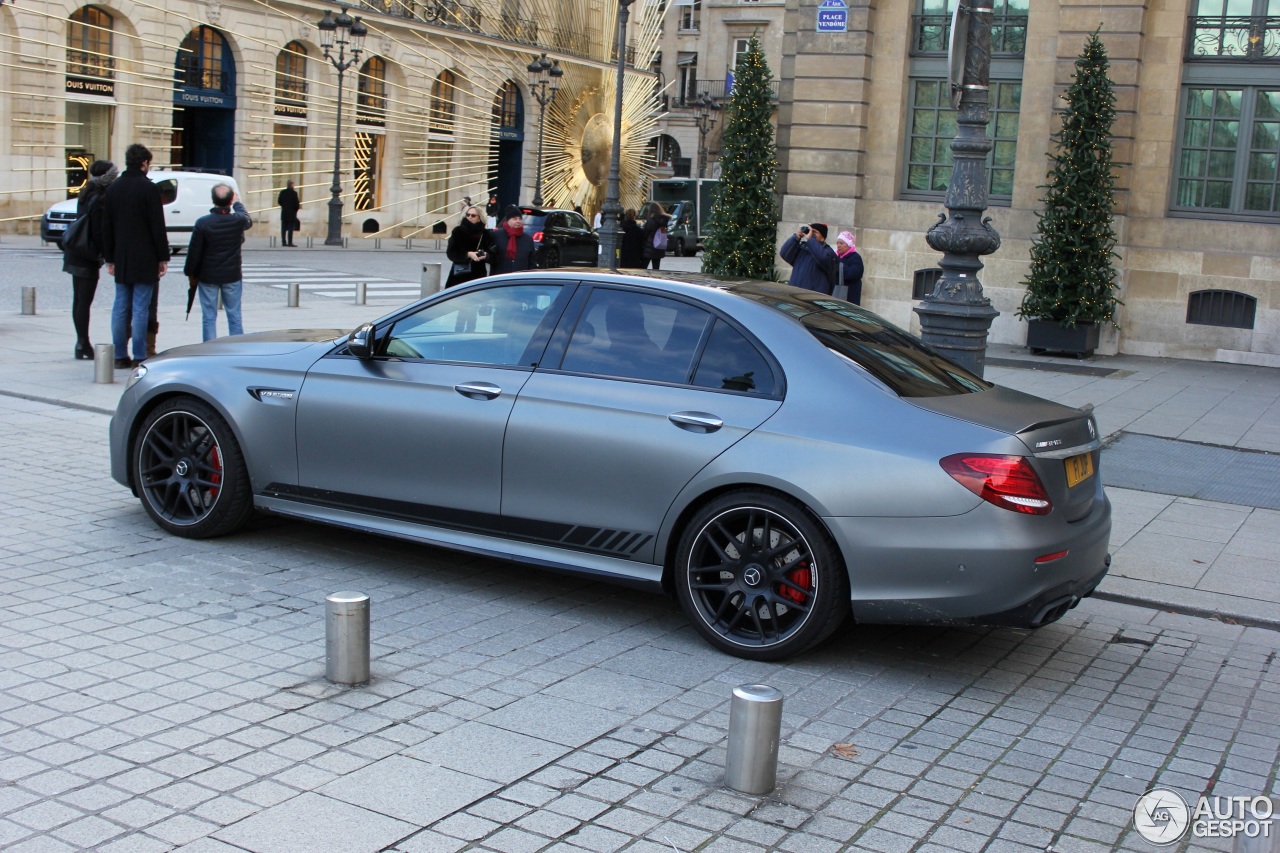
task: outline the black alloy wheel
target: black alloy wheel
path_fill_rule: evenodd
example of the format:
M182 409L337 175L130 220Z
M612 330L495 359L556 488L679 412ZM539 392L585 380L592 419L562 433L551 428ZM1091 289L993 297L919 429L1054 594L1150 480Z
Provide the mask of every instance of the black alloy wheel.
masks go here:
M679 545L675 579L678 598L697 630L716 647L737 656L758 660L776 660L792 656L825 641L849 615L849 584L846 570L828 533L801 505L785 497L766 492L734 492L713 501L697 513L686 528Z
M561 265L559 248L552 246L547 246L543 252L543 266L548 269L558 267Z
M189 396L166 401L148 414L137 434L131 455L133 479L144 508L158 526L171 533L190 538L205 538L227 534L242 526L252 512L253 504L248 477L242 453L227 422L208 404Z

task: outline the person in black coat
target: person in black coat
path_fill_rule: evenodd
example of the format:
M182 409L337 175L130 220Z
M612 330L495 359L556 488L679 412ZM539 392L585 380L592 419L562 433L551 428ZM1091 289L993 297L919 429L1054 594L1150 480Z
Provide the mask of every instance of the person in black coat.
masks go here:
M299 228L298 213L300 206L300 198L294 187L294 180L288 180L286 188L279 193L277 203L280 208L281 212L282 246L293 247L292 233Z
M167 271L170 256L160 190L147 176L152 160L151 152L142 144L132 144L126 151L126 170L108 189L103 199L102 240L101 244L108 274L115 277L116 291L112 314L112 334L116 352L115 367L125 369L134 366L153 352L158 324L152 315L153 295L157 294L159 281ZM127 357L131 328L134 359Z
M213 209L195 224L184 270L192 286L198 287L202 313L202 340L207 341L216 338L216 324L219 296L226 311L228 328L231 335L243 334L241 315L242 277L242 249L245 231L254 224L246 209L228 184L219 184L211 190Z
M78 254L63 242L64 259L63 270L72 276L73 292L72 317L77 339L74 351L74 358L85 360L94 358L93 348L89 338L90 309L96 292L100 269L103 264L100 243L102 231L102 200L108 186L119 175L116 166L108 160L97 160L89 168L90 177L81 191L77 201L77 220L87 216L88 243L93 255Z
M644 231L638 223L636 210L634 208L626 210L621 226L623 233L620 247L619 268L641 269L645 268L646 264L643 252L644 240Z
M864 263L856 247L853 234L849 231L841 231L836 240L836 254L839 261L842 278L837 283L843 283L847 288L845 299L849 302L860 305L862 292L862 282L864 271Z
M446 247L446 255L453 264L445 284L446 288L484 277L487 273L486 263L495 244L493 235L486 227L480 209L474 205L466 208L463 219L452 231Z
M652 269L659 271L662 259L666 254L666 250L654 246L655 235L660 230L665 233L671 220L659 202L651 202L648 214L642 230L643 239L642 248L642 258L652 265ZM641 268L646 266L642 263Z
M525 232L522 213L519 207L510 204L503 212L503 218L492 232L494 245L489 254L490 272L494 275L513 271L533 269L535 246L530 235Z

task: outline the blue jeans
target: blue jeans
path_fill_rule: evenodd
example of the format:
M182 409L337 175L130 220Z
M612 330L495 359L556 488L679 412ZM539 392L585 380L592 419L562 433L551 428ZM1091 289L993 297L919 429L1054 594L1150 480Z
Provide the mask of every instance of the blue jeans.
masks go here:
M112 312L112 335L116 359L129 359L128 343L132 332L133 359L140 361L147 357L146 337L150 313L151 299L156 283L144 283L124 284L117 282Z
M243 334L241 319L241 306L242 280L226 284L209 284L201 282L198 288L202 314L202 340L206 341L216 338L217 310L218 296L220 291L227 318L227 324L231 335Z

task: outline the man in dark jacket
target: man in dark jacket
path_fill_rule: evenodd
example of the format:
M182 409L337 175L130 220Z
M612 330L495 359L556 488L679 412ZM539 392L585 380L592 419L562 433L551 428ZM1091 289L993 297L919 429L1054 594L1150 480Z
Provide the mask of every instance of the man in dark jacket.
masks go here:
M299 227L298 212L300 208L300 201L298 193L294 188L294 180L289 180L286 187L278 195L277 203L280 208L281 212L282 246L293 247L292 234Z
M152 158L151 152L140 143L128 146L125 155L126 171L108 187L103 199L102 235L101 246L108 274L114 277L116 284L115 300L112 311L112 335L116 355L115 366L122 369L134 366L146 358L154 343L154 335L159 323L152 325L152 308L159 281L167 271L169 254L160 188L147 177ZM127 357L131 330L134 359Z
M835 251L825 243L829 227L824 223L814 223L801 227L785 241L779 252L781 258L794 268L788 284L830 295L832 291L832 278L837 260Z
M184 268L190 283L198 286L202 315L202 340L207 341L216 337L217 309L219 294L226 311L228 328L231 335L244 334L241 319L242 270L242 248L245 231L252 226L252 219L229 185L217 184L212 191L213 208L195 224Z

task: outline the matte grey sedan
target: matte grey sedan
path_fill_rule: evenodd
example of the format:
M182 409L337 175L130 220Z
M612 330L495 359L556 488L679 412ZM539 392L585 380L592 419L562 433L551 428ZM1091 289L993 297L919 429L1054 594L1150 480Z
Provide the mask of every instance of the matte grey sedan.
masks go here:
M824 641L850 617L861 623L989 624L1034 627L1052 622L1092 592L1107 571L1110 507L1098 474L1100 441L1091 414L987 383L866 310L827 296L774 283L679 273L550 270L493 277L442 292L354 330L293 331L230 337L168 351L134 370L110 426L112 476L132 489L156 524L175 535L200 538L232 533L259 510L663 590L676 597L699 633L724 652L760 660L784 659Z

